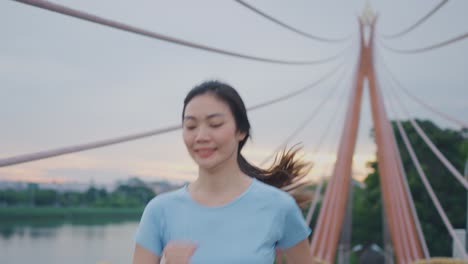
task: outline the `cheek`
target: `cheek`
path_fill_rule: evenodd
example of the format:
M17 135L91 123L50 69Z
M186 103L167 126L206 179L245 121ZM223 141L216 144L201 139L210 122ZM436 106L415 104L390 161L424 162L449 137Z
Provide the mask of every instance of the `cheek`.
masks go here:
M227 128L223 130L222 133L219 133L219 141L220 141L226 144L233 144L231 145L238 144L238 143L236 135L234 128Z
M192 133L185 131L184 131L182 135L184 143L186 146L187 147L191 146L193 141L193 138Z

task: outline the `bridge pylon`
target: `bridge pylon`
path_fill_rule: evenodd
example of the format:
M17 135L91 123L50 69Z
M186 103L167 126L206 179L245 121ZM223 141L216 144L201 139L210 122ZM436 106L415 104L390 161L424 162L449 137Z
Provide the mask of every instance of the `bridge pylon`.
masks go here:
M412 202L405 188L403 170L391 124L385 110L383 96L379 88L374 65L374 47L375 25L378 17L372 10L368 4L359 18L360 38L359 58L353 84L348 103L345 122L341 135L337 158L331 179L326 190L311 243L312 254L317 258L334 264L339 239L343 226L350 183L352 176L352 158L354 154L360 116L360 110L365 79L369 89L372 118L375 131L375 139L377 146L377 159L379 166L379 171L385 220L388 225L390 239L397 263L410 263L423 258L421 239L417 231L415 217L411 209Z

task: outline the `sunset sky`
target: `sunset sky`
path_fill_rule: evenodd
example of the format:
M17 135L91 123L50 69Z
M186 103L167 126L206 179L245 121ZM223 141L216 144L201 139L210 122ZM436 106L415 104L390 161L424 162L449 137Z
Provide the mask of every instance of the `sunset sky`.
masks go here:
M228 82L237 89L248 107L301 88L317 80L343 61L344 78L330 101L326 102L317 116L290 144L303 142L305 157L315 163L309 179L317 179L328 174L333 164L343 123L343 118L357 57L357 19L367 1L293 1L265 0L248 2L272 16L304 31L321 37L336 38L353 35L349 41L342 43L325 43L311 40L280 27L233 1L206 0L198 1L159 1L153 0L129 1L113 0L91 1L55 0L54 2L141 28L206 45L256 56L289 60L314 60L332 56L349 47L343 57L321 65L299 66L271 64L246 60L207 52L141 36L80 20L12 1L0 1L0 159L18 155L137 133L180 123L183 97L193 86L205 80L216 79ZM131 176L137 176L149 181L158 179L193 180L196 176L196 167L184 149L180 130L162 135L112 146L9 167L0 168L0 180L45 181L67 181L108 183ZM446 47L418 54L397 54L377 45L379 55L407 88L431 105L461 120L468 121L468 38ZM435 0L399 1L369 1L378 15L377 38L388 46L407 49L425 47L468 32L468 1L460 0L451 1L415 30L402 37L392 40L384 39L382 35L397 33L415 22L440 2ZM258 164L295 130L328 93L341 75L339 73L322 84L299 96L250 113L253 136L243 152L249 160ZM354 177L360 180L366 173L365 163L375 158L375 146L370 136L371 118L367 89L364 94L360 127L354 162ZM443 127L460 129L416 104L405 96L405 102L414 117L431 119ZM337 109L337 116L322 144L318 142Z

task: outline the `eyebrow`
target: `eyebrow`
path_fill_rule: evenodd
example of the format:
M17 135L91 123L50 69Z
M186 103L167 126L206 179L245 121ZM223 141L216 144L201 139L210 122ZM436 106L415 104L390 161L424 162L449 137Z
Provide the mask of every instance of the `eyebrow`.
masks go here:
M214 114L210 114L206 116L206 119L211 119L217 117L221 117L225 115L222 113L212 113ZM184 120L195 120L197 119L193 116L192 116L189 115L184 117Z

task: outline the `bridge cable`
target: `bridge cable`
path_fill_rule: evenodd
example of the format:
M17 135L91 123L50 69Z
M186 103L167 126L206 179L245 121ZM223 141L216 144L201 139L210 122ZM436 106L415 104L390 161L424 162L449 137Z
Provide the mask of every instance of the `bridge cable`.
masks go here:
M410 154L414 164L416 165L419 174L436 208L450 234L455 242L455 243L464 256L464 260L468 260L468 257L462 246L460 241L456 235L454 230L440 203L431 186L418 160L416 156L404 131L402 130L403 128L397 119L397 125L401 135L404 140L406 148Z
M379 161L384 161L388 158L388 162L382 164L382 179L384 199L386 206L386 217L389 218L391 236L396 250L398 261L404 263L411 262L422 257L422 253L419 248L420 244L413 216L411 214L409 194L405 193L403 180L404 174L401 174L401 170L392 129L385 109L384 99L378 78L375 71L369 72L369 78L374 80L374 89L372 96L374 109L373 116L377 126L377 141L380 150L385 150L377 152ZM385 158L385 152L391 156ZM386 147L391 149L381 149L381 147ZM389 177L392 175L398 177Z
M399 133L402 138L408 152L410 156L427 191L432 201L444 223L448 231L455 243L458 248L463 255L463 259L468 260L468 256L465 251L451 224L434 191L424 172L420 163L409 140L407 135L398 118L396 118L396 121ZM402 105L400 101L399 100L400 106Z
M397 145L395 144L396 149L395 150L396 155L397 155L396 159L398 160L399 166L403 180L403 185L404 183L405 190L409 197L409 202L411 211L416 224L417 233L422 244L422 247L425 258L428 259L430 258L430 254L428 248L424 234L421 227L421 222L414 204L414 199L411 192L407 179L407 175L404 168L401 157L401 153ZM396 116L395 111L393 111L394 108L392 100L390 100L390 96L387 96L389 104L387 108L388 108L389 112L393 112L393 116ZM395 142L397 142L394 133L392 133Z
M272 22L273 22L287 29L303 36L310 39L323 42L342 42L347 40L352 36L350 35L346 37L333 39L334 38L325 38L316 36L305 32L291 26L281 21L251 5L242 0L234 0L234 1L261 16Z
M287 138L287 139L282 142L266 159L261 162L259 166L262 166L279 152L286 147L289 142L309 124L311 120L315 117L322 105L328 101L337 89L342 80L345 75L344 71L338 79L336 83L324 99L301 124L301 125L294 130ZM291 190L307 185L310 182L306 181L300 181L307 175L303 175L303 176L296 179L293 183L281 188L283 190L288 192ZM276 155L275 159L276 161L277 157Z
M321 78L314 82L302 88L289 93L279 97L260 103L252 106L247 109L253 111L254 110L282 101L289 99L298 95L314 87L315 87L336 73L343 65L344 64L341 64L334 68L326 74Z
M318 141L318 145L315 148L314 153L313 155L317 154L320 149L325 141L326 137L330 134L329 132L332 124L336 122L335 121L338 115L338 112L340 104L340 100L342 97L343 99L346 91L347 90L343 90L343 91L339 96L340 99L337 102L337 103L332 114L332 116L327 124L327 125L324 131Z
M333 56L316 60L298 61L274 59L249 55L200 44L192 42L186 40L165 35L136 27L119 22L104 18L88 13L43 0L11 0L30 5L80 19L118 29L128 32L180 45L206 51L249 60L269 63L291 65L316 65L326 63L337 59L348 49L346 48Z
M283 143L278 146L275 151L274 151L266 158L261 162L260 162L259 166L262 166L267 162L277 153L283 148L286 146L289 141L293 138L301 131L305 128L306 124L310 122L313 118L314 114L320 107L316 107L310 116L304 120L301 124L294 132L289 135L287 139L283 141ZM323 133L319 141L319 145L320 146L315 149L314 153L318 153L317 152L321 145L324 139L324 136L326 136L328 131L329 131L331 125L336 116L338 111L338 104L336 108L335 106L335 111L333 112L332 117L329 121L325 130L325 133ZM334 88L331 89L331 93L326 96L324 100L319 104L319 106L323 105L326 100L330 97L334 90L336 90L342 78L338 78L338 82L335 84ZM254 107L258 107L260 105L258 105L253 107L250 109L254 109ZM342 76L346 75L343 72ZM291 93L290 95L294 94L295 93Z
M312 218L318 203L321 197L321 191L323 187L325 181L326 180L322 177L319 182L318 186L315 188L314 192L314 196L310 206L307 213L305 220L307 224L307 226L310 226Z
M318 104L316 106L312 111L309 116L305 119L301 123L284 141L268 156L260 163L260 166L262 166L272 158L279 152L286 147L289 142L298 135L301 131L307 127L310 122L314 119L321 109L324 104L330 100L337 89L338 89L339 85L344 78L344 72L343 72L338 79L338 80L335 84L332 89L330 89L328 94L323 97L323 100Z
M312 156L314 156L318 153L321 148L323 144L322 144L330 133L331 125L336 123L335 121L337 117L340 104L340 100L344 98L345 92L347 90L342 90L344 91L340 94L333 112L331 117L329 120L325 129L321 135L318 141L318 146L315 147ZM319 180L319 184L316 188L314 197L306 215L306 222L310 227L311 221L318 203L321 198L321 194L325 180L326 176L324 174ZM327 166L330 168L333 166ZM332 174L332 171L328 173ZM333 149L335 148L330 148Z
M332 217L336 212L336 204L339 203L342 198L338 197L341 193L342 189L340 186L340 181L346 181L346 176L340 174L336 174L337 164L341 164L343 158L338 152L337 160L335 164L332 177L330 177L324 197L322 206L313 237L310 248L314 252L314 256L326 259L331 258L330 253L331 255L333 241L330 235L332 231L331 228L337 224L338 218ZM351 125L352 117L349 116L350 112L349 112L346 112L344 125L342 133L346 129ZM349 96L350 101L356 98L358 92L355 85ZM348 111L354 107L349 103L346 107ZM342 144L338 150L341 150Z
M423 140L436 156L445 166L466 189L468 190L468 182L447 159L439 150L429 138L413 118L409 117L410 116L408 111L405 105L402 101L397 92L395 90L395 94L398 98L399 102L403 107L402 109L408 117L408 119L413 127Z
M427 109L443 118L459 125L463 128L468 128L468 123L465 122L449 115L433 107L414 95L397 79L394 73L393 73L385 62L382 55L379 54L379 58L381 63L394 81L400 89L404 91L410 98Z
M443 6L449 1L447 0L442 0L439 4L432 9L431 11L424 16L422 17L412 25L405 29L397 33L385 35L384 33L382 36L383 37L387 39L392 39L403 36L404 35L410 32L420 25L424 22L435 13Z
M26 154L0 159L0 167L4 167L32 161L54 157L58 156L107 146L157 135L163 134L181 129L181 125L173 125L141 133L139 133L120 137L72 146L63 147L55 149ZM283 101L287 100L308 90L319 84L332 76L336 71L344 65L341 64L334 68L317 81L300 89L274 99L266 101L250 107L246 110L252 111L261 108Z
M338 115L339 105L340 107L340 99L345 98L344 97L345 93L346 90L342 90L344 91L339 95L339 100L338 100L331 117L324 131L320 137L318 141L318 146L315 147L312 156L316 155L319 151L320 150L323 143L328 135L331 134L330 131L331 125L336 123L335 121ZM315 193L314 199L307 213L306 217L306 221L308 225L310 225L312 218L319 200L320 200L320 194L324 184L325 180L325 175L320 178L319 186L316 188L316 192L320 192L318 197ZM329 173L332 174L332 171Z
M450 44L463 40L468 37L468 32L466 32L466 33L441 42L440 43L432 44L432 45L420 48L408 49L399 49L391 47L387 45L382 41L379 38L379 43L386 49L393 52L397 53L408 54L419 53L441 48Z
M338 88L340 84L344 78L346 72L343 72L338 80L328 94L324 98L316 107L308 117L302 122L300 126L293 131L287 138L287 139L282 142L267 158L260 163L260 166L262 166L269 160L283 149L295 136L305 128L316 115L321 108L326 102L330 100L331 97ZM293 183L287 186L280 188L283 190L288 192L289 191L309 184L309 181L300 181L307 175L303 175L303 176L299 178ZM310 212L313 213L312 207L313 203L309 209ZM275 159L276 160L278 156L276 156Z

